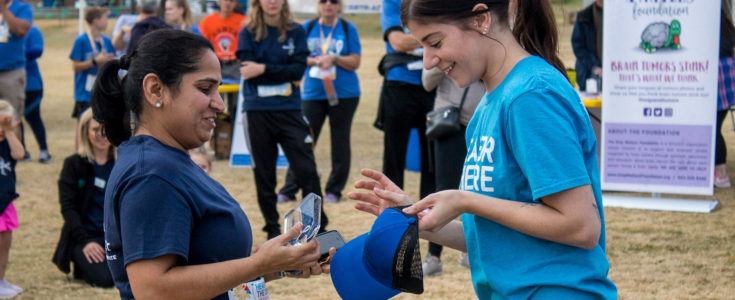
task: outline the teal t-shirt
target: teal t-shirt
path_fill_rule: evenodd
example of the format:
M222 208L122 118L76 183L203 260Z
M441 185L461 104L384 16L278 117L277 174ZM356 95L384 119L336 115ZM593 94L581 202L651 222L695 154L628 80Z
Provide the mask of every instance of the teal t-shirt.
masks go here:
M463 169L461 189L500 199L538 204L543 197L580 186L592 185L602 225L599 243L595 248L588 250L533 237L476 215L464 214L462 218L474 287L479 299L617 299L617 290L613 282L607 278L609 267L605 251L605 234L598 166L596 138L586 111L577 94L563 75L540 57L530 56L520 61L497 88L483 97L467 127L466 136L468 152Z

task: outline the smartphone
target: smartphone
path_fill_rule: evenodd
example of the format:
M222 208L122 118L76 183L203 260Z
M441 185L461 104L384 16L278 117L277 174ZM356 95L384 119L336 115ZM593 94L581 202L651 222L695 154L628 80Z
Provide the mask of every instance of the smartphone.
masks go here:
M335 230L332 230L321 233L316 236L318 242L320 246L320 252L321 256L319 260L320 262L324 261L328 258L329 254L329 249L333 247L337 249L341 248L345 243L344 239L339 232Z

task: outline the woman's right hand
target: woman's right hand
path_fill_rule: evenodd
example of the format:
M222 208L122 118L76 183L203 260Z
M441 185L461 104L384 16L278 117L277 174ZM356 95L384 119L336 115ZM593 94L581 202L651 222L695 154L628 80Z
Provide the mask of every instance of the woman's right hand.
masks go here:
M303 224L298 224L285 233L270 240L261 245L253 255L253 257L257 257L256 261L260 262L264 271L263 274L268 274L282 271L307 269L316 264L320 256L319 250L319 246L316 239L304 244L293 246L288 242L298 237L303 227Z
M367 178L356 182L354 187L360 191L350 192L347 197L359 202L355 205L356 209L378 216L384 209L397 206L410 205L413 203L412 199L400 188L385 175L378 171L370 169L362 169L361 174Z
M83 247L82 251L85 257L90 264L95 263L103 263L105 260L105 250L101 245L96 242L89 242Z

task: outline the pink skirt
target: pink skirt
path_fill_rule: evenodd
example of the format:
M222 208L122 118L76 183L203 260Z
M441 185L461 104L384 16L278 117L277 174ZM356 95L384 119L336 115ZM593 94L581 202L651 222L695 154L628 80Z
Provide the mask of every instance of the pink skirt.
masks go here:
M19 226L18 218L16 210L13 204L10 203L0 217L0 232L12 231L18 228Z

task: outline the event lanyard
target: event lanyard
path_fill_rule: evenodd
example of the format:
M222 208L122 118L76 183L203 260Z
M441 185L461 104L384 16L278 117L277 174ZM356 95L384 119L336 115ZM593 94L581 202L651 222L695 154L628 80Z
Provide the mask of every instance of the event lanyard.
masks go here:
M96 42L93 38L93 36L89 30L87 30L86 34L87 34L93 54L100 53L105 53L104 44L103 46L104 40L102 39L100 39L100 44L101 48L99 52L97 48L95 41Z
M335 18L335 20L327 37L325 41L322 25L321 21L320 23L319 21L319 28L321 47L321 53L322 55L326 55L328 50L331 43L332 37L333 34L336 29L337 22L339 21L339 18Z

